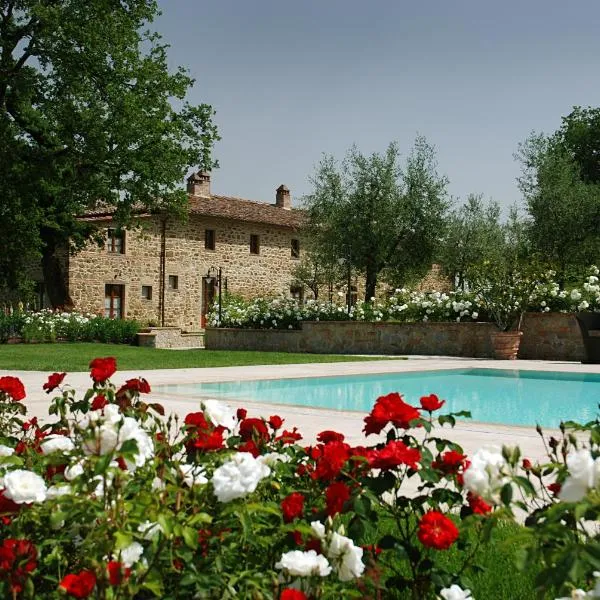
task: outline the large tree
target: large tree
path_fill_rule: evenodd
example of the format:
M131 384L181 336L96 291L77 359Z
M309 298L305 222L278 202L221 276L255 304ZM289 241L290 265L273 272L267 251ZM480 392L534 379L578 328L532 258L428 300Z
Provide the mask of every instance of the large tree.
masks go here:
M529 233L533 250L557 270L559 280L565 281L596 261L600 255L600 185L582 178L582 168L571 151L562 143L557 135L548 137L541 134L532 134L520 148L518 156L522 163L523 173L519 180L520 188L524 195L531 220Z
M481 262L487 260L494 262L502 259L504 247L504 234L503 227L500 221L500 206L492 201L485 203L481 195L471 194L467 198L464 204L454 209L449 216L445 234L436 259L440 264L445 272L452 280L457 288L464 289L467 283L470 269Z
M57 254L66 247L75 251L95 235L94 225L77 217L100 206L115 208L117 221L127 223L133 207L182 212L187 198L180 184L190 165L208 169L212 166L211 150L218 133L212 121L214 111L207 105L192 106L184 100L193 81L182 67L172 71L167 66L167 48L156 33L147 30L158 13L157 2L149 0L0 0L0 189L3 242L0 246L0 285L14 283L32 256L40 256L47 290L54 306L69 302Z
M304 203L309 212L310 228L321 255L345 261L345 265L364 274L366 279L365 300L374 296L378 279L383 273L393 283L401 282L429 268L443 230L444 216L448 206L446 194L447 179L438 174L434 150L423 137L418 137L404 165L400 164L398 146L393 142L384 153L365 156L354 147L348 152L344 161L340 164L331 156L325 156L320 162L312 179L313 192L304 198Z

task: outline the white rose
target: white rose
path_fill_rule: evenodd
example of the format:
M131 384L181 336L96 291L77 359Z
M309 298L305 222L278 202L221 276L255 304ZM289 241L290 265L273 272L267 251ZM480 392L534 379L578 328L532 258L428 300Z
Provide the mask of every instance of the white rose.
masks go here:
M318 575L323 577L331 574L331 567L324 556L315 552L315 550L304 551L295 550L283 554L279 562L275 564L275 568L285 570L290 576L309 576Z
M48 488L46 494L46 499L52 499L60 497L66 495L72 494L72 490L71 486L67 484L61 485L54 485Z
M156 522L152 522L148 520L138 526L137 531L140 532L145 540L151 540L155 538L160 534L164 532L160 524Z
M205 475L205 471L202 467L192 464L183 463L179 465L180 472L183 476L184 483L189 487L193 487L195 485L202 485L208 483L208 480Z
M271 452L257 457L257 460L268 466L272 466L278 462L289 462L291 459L289 455L281 453L275 452Z
M493 446L491 447L483 447L476 451L471 458L471 463L465 471L463 476L464 486L466 489L486 499L493 501L492 495L505 481L502 471L506 463L499 448Z
M84 470L82 461L78 461L78 462L74 464L67 467L64 472L64 477L69 481L71 481L84 473Z
M1 444L0 445L0 457L6 457L10 456L14 454L14 449L8 446Z
M270 474L270 468L261 461L254 458L250 453L244 452L238 452L228 461L214 471L212 481L215 495L220 502L228 502L234 499L243 497L250 493L254 492L259 482Z
M325 528L323 524L321 522L317 521L313 521L312 523L311 521L311 527L313 531L320 540L324 540L325 536Z
M577 289L573 289L570 294L570 298L575 301L577 301L581 299L581 294Z
M208 399L202 401L204 413L209 419L214 426L222 426L230 430L233 430L236 424L236 414L230 406L214 399Z
M46 498L47 488L43 478L33 472L20 469L6 473L3 479L4 491L4 496L9 499L18 504L28 504L36 502L43 502Z
M143 547L140 543L136 542L132 542L130 545L124 548L120 552L120 560L124 568L130 568L137 562L143 554Z
M61 452L66 453L71 451L75 448L73 441L67 436L56 434L51 434L44 438L43 439L40 446L43 454L46 455L56 452Z
M598 479L598 469L600 464L597 458L595 462L588 449L581 449L580 450L572 451L567 455L566 461L569 474L562 486L558 496L559 499L567 502L578 502L584 497L590 488L594 488Z
M445 600L472 600L471 592L467 589L465 590L461 589L458 585L454 584L449 588L445 588L440 591L440 596Z
M365 569L365 565L362 561L363 549L354 545L353 540L334 531L328 544L326 553L328 558L334 565L340 581L348 581L360 577Z

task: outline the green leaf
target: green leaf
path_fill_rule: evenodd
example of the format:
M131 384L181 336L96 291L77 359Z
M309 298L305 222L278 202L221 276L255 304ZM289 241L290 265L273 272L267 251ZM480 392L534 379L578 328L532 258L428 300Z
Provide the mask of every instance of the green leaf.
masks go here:
M509 506L512 500L513 494L513 489L511 483L507 483L502 487L500 497L501 495L501 499L505 506Z

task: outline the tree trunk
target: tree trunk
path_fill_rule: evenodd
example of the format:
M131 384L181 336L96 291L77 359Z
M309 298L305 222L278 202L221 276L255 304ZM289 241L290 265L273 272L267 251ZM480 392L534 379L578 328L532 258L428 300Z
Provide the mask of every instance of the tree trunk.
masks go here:
M377 281L377 277L378 273L375 269L367 269L366 276L365 298L365 302L369 302L372 297L375 297Z
M69 293L67 283L67 273L65 273L66 264L57 255L56 247L51 243L46 243L43 249L41 263L44 281L45 290L49 298L53 308L63 308L69 310L73 309L74 305ZM65 250L65 256L68 257L68 253Z

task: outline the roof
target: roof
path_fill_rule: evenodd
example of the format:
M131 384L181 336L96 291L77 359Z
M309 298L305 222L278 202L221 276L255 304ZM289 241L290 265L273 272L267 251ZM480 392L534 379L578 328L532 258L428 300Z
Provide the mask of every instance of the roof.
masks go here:
M229 196L213 195L209 197L189 195L189 213L196 215L229 219L247 222L259 223L292 228L296 229L301 227L306 223L307 219L305 211L300 209L286 209L262 202ZM101 219L110 217L115 211L105 205L86 212L81 218L88 219ZM145 216L150 213L141 209L137 214Z
M247 222L262 223L286 227L298 228L306 223L306 212L298 209L285 209L271 204L234 197L215 195L208 197L190 196L190 213L206 216L225 218Z

